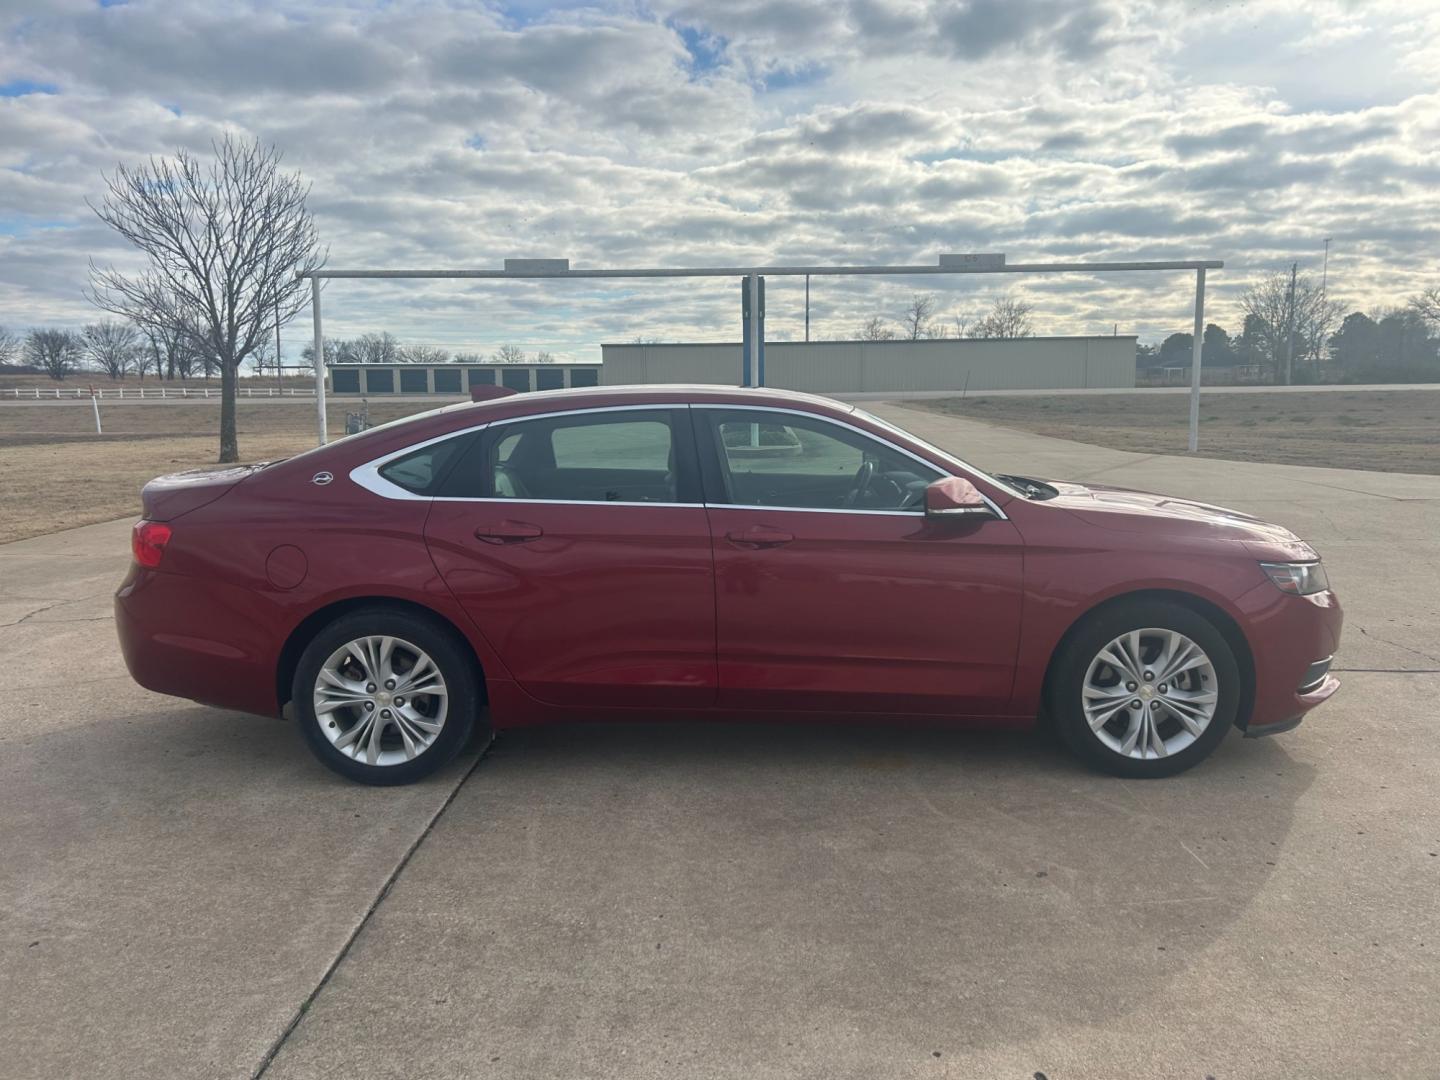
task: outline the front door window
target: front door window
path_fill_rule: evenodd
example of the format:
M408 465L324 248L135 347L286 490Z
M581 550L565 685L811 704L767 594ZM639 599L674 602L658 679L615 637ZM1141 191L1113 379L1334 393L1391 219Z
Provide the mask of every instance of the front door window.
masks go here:
M804 509L906 511L923 512L925 486L942 476L940 471L854 430L816 418L748 410L707 410L721 466L725 504Z

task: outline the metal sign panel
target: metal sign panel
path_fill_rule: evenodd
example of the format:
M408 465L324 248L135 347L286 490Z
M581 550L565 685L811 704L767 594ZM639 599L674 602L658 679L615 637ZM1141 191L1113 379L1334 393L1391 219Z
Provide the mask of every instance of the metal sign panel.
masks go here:
M569 270L569 259L544 259L506 258L504 262L504 271L512 273L564 272Z
M972 253L968 254L940 254L939 259L939 266L949 268L967 268L980 270L987 269L997 269L1005 266L1006 256L1002 253Z

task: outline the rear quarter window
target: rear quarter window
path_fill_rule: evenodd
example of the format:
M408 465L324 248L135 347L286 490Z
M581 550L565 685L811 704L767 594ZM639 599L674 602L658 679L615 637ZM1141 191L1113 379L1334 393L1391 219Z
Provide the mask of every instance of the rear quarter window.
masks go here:
M475 437L474 433L466 433L413 451L389 462L378 470L380 477L416 495L431 496L437 494L445 478L464 450Z

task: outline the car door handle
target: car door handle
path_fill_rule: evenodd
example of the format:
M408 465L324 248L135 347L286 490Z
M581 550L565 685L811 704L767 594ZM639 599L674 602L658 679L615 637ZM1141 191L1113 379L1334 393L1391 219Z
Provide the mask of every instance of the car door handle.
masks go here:
M543 535L543 529L537 525L520 521L506 520L496 524L479 526L473 531L476 538L488 543L499 544L521 543L536 539Z
M756 549L782 546L794 540L793 534L767 525L754 525L742 530L727 531L726 538L730 543L743 548Z

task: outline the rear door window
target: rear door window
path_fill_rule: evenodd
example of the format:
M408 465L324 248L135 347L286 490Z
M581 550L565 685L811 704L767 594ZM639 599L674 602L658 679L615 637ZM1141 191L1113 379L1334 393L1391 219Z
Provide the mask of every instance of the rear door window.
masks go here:
M539 418L496 426L484 456L485 484L491 497L536 501L656 503L699 502L682 476L683 441L676 437L675 413L667 409L650 410L624 410Z

